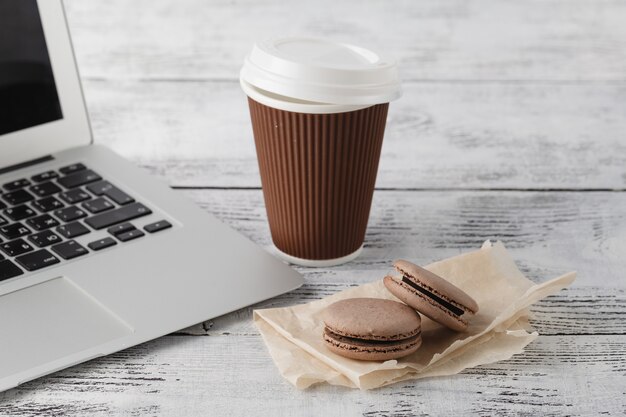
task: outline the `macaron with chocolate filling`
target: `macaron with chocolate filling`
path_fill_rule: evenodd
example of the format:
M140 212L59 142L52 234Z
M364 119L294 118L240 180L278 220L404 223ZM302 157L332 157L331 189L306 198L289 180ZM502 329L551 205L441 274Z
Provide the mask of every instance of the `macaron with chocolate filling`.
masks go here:
M397 271L401 273L399 277L385 276L384 281L385 287L400 300L431 319L455 331L463 331L467 329L469 321L479 308L475 300L456 286L439 276L410 262L403 260L398 260L393 264Z
M421 345L421 319L418 313L406 305L392 300L369 298L354 298L339 301L327 307L323 313L324 327L323 337L326 347L331 351L337 354L351 359L371 361L383 361L403 357L414 353Z

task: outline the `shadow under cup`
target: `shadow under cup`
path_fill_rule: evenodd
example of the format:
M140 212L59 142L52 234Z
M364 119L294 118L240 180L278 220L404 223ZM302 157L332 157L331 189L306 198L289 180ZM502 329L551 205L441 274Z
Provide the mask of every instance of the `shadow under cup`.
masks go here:
M292 262L311 266L342 263L356 257L363 246L377 173L389 103L378 104L358 110L338 113L318 114L291 112L270 107L248 98L265 202L273 244Z

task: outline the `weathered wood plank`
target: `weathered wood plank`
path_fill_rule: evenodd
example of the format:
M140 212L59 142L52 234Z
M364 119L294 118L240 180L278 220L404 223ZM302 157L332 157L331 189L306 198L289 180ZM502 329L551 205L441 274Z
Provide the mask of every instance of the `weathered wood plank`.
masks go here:
M586 287L573 287L542 300L531 308L533 316L531 323L540 335L626 335L626 288ZM307 278L308 283L295 291L208 321L178 332L176 334L217 336L222 335L260 335L252 320L252 309L283 307L317 300L356 285L360 284L358 275L354 274L354 284L330 282L326 283ZM305 277L309 277L305 270Z
M533 322L541 334L626 334L626 301L625 282L626 260L621 255L626 237L625 213L615 211L615 207L626 207L626 195L621 193L548 193L497 192L414 192L376 191L364 255L356 261L341 267L322 269L298 268L306 276L307 284L294 292L262 303L254 308L278 307L319 299L352 286L377 280L389 272L391 260L402 257L413 259L423 264L477 248L487 238L504 240L520 266L532 279L541 280L551 278L573 269L580 273L574 287L543 301L532 309L537 314ZM261 245L271 245L261 193L257 190L195 190L183 192L202 207ZM251 307L188 329L187 334L258 334L251 321ZM578 258L571 253L581 253Z
M404 97L391 106L377 185L386 188L562 188L626 189L626 85L466 84L407 84ZM246 100L237 83L227 82L175 82L87 81L85 89L96 141L110 146L121 154L146 167L173 185L185 186L258 187L260 183Z
M540 280L551 278L571 270L578 270L577 286L622 287L626 286L626 211L618 209L626 206L626 193L606 192L495 192L443 191L437 192L375 191L363 255L355 261L339 267L312 269L309 273L312 282L362 283L379 279L390 267L390 261L399 258L411 259L421 264L425 264L477 248L487 239L503 241L520 267L531 279ZM260 245L268 247L271 243L261 190L189 190L182 192L198 204Z
M397 1L392 5L383 0L366 2L322 0L311 2L287 2L276 0L177 0L145 0L128 2L123 0L67 0L68 16L82 74L91 78L113 77L132 78L236 79L243 58L255 40L273 36L296 35L329 37L364 45L389 53L400 61L402 76L407 79L464 80L626 80L626 27L623 23L626 7L624 2L609 0L568 0L499 2L495 1L447 0Z
M194 337L169 336L116 354L80 365L0 394L0 415L7 416L119 415L124 416L182 415L187 416L278 415L326 415L409 416L423 413L431 415L517 415L521 414L572 415L622 414L625 410L624 373L626 369L626 336L563 336L541 337L527 348L526 352L509 360L468 370L457 376L408 382L368 392L321 386L300 393L278 375L260 337L230 336Z

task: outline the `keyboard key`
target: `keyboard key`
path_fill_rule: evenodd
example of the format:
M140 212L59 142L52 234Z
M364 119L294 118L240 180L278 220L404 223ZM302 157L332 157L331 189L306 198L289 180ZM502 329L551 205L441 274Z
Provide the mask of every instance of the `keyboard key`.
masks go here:
M11 205L18 205L30 201L34 199L33 195L27 191L23 189L18 190L3 194L1 197Z
M119 234L116 236L120 241L124 242L132 240L141 237L145 235L141 230L136 229L123 233Z
M113 235L116 236L116 235L136 229L131 223L122 223L124 224L119 224L115 226L113 226L107 229L108 232Z
M124 192L107 181L102 180L92 184L86 187L88 191L98 196L104 195L108 197L116 203L120 205L123 205L131 203L135 201L134 199Z
M75 189L59 194L60 198L69 204L75 204L87 200L91 198L88 193L81 189Z
M65 242L52 246L51 249L56 253L63 258L67 260L75 258L87 254L89 251L74 240L69 241Z
M58 177L58 173L54 171L49 171L36 175L31 178L33 181L38 183L51 180Z
M57 227L56 231L63 236L68 239L83 235L89 233L89 229L84 226L78 221L70 223Z
M54 255L45 249L40 250L23 255L19 256L15 259L17 262L19 264L29 271L33 271L52 265L56 264L60 262Z
M4 219L1 215L0 217L0 226L3 226L9 223L8 222L5 218Z
M0 281L15 277L23 274L22 270L12 262L9 260L2 260L0 263Z
M35 208L44 213L54 210L59 209L64 207L63 203L53 196L49 196L31 203Z
M3 188L9 191L13 191L27 186L30 185L30 181L26 179L18 179L3 185Z
M124 205L129 204L136 201L130 196L116 187L113 187L104 194L116 203L120 205Z
M106 180L102 180L91 184L85 187L88 191L97 196L99 196L104 195L105 191L113 187L113 185L107 181Z
M63 167L59 170L62 174L66 175L79 171L84 170L87 168L81 163L77 163L67 166Z
M36 212L26 205L19 205L21 206L12 207L5 210L4 213L6 216L15 221L22 220L32 216L36 215Z
M61 225L58 221L48 214L44 214L42 215L28 219L26 222L27 224L37 231L40 231Z
M30 191L39 197L45 197L62 191L61 188L52 182L45 182L47 183L38 184L31 187Z
M104 197L100 197L93 200L88 201L82 204L83 207L92 213L95 214L115 208L114 205L105 198Z
M170 222L163 220L161 221L155 222L147 225L143 228L148 232L153 233L173 227L172 226Z
M70 222L87 216L87 213L81 209L75 206L71 206L55 211L54 214L56 216L64 222Z
M0 244L0 249L10 257L17 256L29 252L33 250L32 246L30 245L22 239L17 239L12 241Z
M27 227L20 223L14 223L9 225L0 227L0 233L6 238L10 240L14 239L28 235L32 233Z
M7 207L7 206L4 202L0 201L0 209L3 209Z
M45 231L31 235L28 239L33 243L39 247L44 247L61 242L63 240L59 236L50 230L45 230Z
M75 173L59 178L58 181L64 188L70 189L100 180L102 179L98 174L91 170L82 170Z
M85 220L88 225L97 230L101 229L120 223L129 221L152 213L150 209L140 203L132 203L120 208L96 215Z
M111 237L107 237L90 243L88 245L89 248L95 251L101 250L115 245L118 243Z

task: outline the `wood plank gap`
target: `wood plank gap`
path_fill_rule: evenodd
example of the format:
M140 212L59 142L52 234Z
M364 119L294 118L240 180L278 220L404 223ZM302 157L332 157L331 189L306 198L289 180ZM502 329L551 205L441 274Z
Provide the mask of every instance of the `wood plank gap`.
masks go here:
M375 191L419 192L463 192L467 191L474 192L562 192L566 193L591 192L612 192L619 193L626 192L626 188L529 188L497 187L492 188L484 187L435 187L431 188L427 187L377 187ZM260 190L263 188L256 186L170 186L175 190Z
M555 333L545 334L539 333L540 336L544 337L558 337L569 336L573 337L586 336L626 336L626 333Z
M167 336L184 337L223 337L232 336L253 337L257 337L260 335L257 333L218 333L196 334L186 333L181 331L177 331L167 335ZM539 333L539 336L544 337L572 337L595 336L626 336L626 333Z
M545 84L554 85L626 85L626 80L617 79L605 80L583 79L475 79L452 79L404 78L401 83L408 84L478 84L531 85L541 85ZM129 81L151 83L217 83L239 83L239 78L221 77L140 77L100 76L84 75L81 80L93 82L124 81Z

